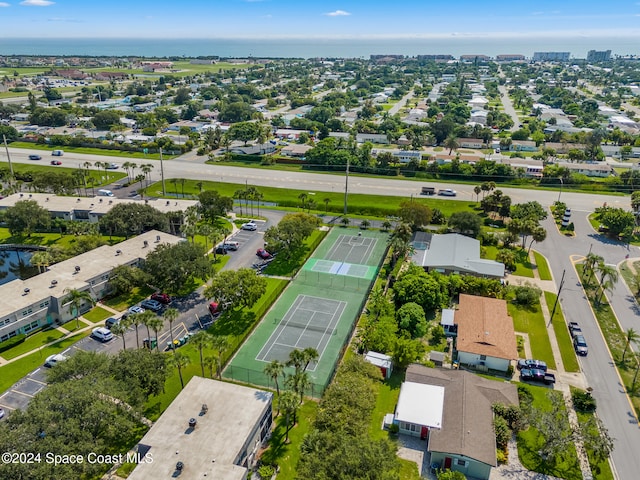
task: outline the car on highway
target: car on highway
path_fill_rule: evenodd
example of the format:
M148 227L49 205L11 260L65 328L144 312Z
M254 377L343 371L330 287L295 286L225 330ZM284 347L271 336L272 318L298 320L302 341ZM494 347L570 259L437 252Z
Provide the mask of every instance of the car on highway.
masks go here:
M145 309L139 306L131 306L130 308L129 306L128 313L131 314L137 314L144 313L145 311Z
M249 231L253 231L257 230L257 225L255 222L251 221L248 222L243 224L242 223L241 229L244 230Z
M523 381L531 381L551 385L555 383L555 375L549 372L546 372L540 369L532 368L531 369L525 368L520 371L520 379Z
M577 335L573 337L573 341L574 349L577 354L581 356L587 356L588 352L588 347L585 339L583 335Z
M97 327L93 329L91 336L96 339L104 343L109 341L113 339L113 333L108 329L104 327Z
M152 294L150 298L162 304L167 304L171 303L172 299L171 298L168 294L164 293L157 292Z
M50 164L56 166L62 165L62 162L58 160L52 160L51 159Z
M517 365L517 370L530 369L536 369L541 370L545 372L547 371L547 364L543 361L535 359L519 359Z
M259 248L256 252L256 255L261 258L264 259L268 259L272 257L272 254L271 254L263 248Z
M68 359L69 358L62 354L54 354L47 357L44 363L44 366L50 368L54 366L58 363L64 361Z
M119 167L119 165L115 163L109 163L106 168L109 169L118 169Z
M569 322L568 326L571 336L574 337L578 335L582 335L582 331L580 325L576 322L571 321L573 322Z
M140 303L140 307L150 310L154 312L159 312L163 307L161 303L155 300L149 299L145 300L144 300Z
M43 158L39 155L35 154L31 154L28 156L29 160L40 160Z
M438 195L443 196L447 196L454 197L458 194L457 193L455 190L451 189L442 189L438 191Z

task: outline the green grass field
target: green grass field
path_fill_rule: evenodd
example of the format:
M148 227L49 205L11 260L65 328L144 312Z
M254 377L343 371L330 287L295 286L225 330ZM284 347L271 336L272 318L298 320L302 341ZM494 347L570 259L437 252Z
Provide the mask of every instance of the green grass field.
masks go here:
M10 360L28 352L33 351L45 345L63 337L65 334L55 329L48 329L36 333L27 337L23 342L1 353L0 355L7 360Z
M82 315L84 318L93 323L99 323L105 320L111 316L111 312L99 306L96 306L88 312Z
M61 149L68 153L86 154L95 155L117 157L126 159L129 158L153 160L160 160L160 153L153 153L145 154L141 152L135 152L116 150L110 150L97 148L65 146L51 146L26 142L11 142L10 146L14 148L19 148L37 151L49 152L57 149ZM108 175L114 181L127 176L120 171L109 170ZM176 157L176 155L163 154L163 160L169 160ZM99 175L103 175L104 170L101 170ZM64 157L61 158L62 163L64 166ZM61 169L59 166L52 168Z
M535 261L540 279L543 280L553 280L552 275L547 261L545 257L541 254L534 250L533 251Z
M548 335L544 319L539 301L535 306L528 308L524 307L508 302L507 305L508 311L514 321L514 327L517 332L527 333L529 337L529 342L533 358L539 359L545 361L550 369L555 369L556 365Z
M580 368L577 359L573 345L562 310L561 304L559 303L553 316L552 323L556 337L565 371L570 372L579 372ZM550 315L557 298L557 295L552 292L544 291L544 294Z
M517 248L513 250L516 257L516 269L513 273L513 275L534 278L533 270L533 266L530 262L526 250ZM492 260L495 260L499 250L498 247L492 246L485 246L483 249L485 253L484 258Z

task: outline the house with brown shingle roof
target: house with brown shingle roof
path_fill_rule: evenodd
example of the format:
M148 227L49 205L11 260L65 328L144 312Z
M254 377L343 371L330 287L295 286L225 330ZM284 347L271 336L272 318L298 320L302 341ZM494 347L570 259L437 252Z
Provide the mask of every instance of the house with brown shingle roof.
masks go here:
M509 383L486 379L467 371L433 368L412 364L407 368L405 382L401 388L401 398L406 384L430 387L435 399L423 397L430 391L422 392L415 387L404 392L410 394L412 390L424 395L405 395L405 402L412 402L426 409L440 404L441 425L437 428L429 428L426 438L431 465L462 472L469 478L488 479L491 473L491 468L497 466L495 433L493 426L493 416L492 405L497 403L519 405L516 385ZM399 423L400 432L411 434L410 425ZM412 431L414 436L423 434L423 429L419 426ZM440 399L440 388L444 390L444 398Z
M507 314L507 306L505 300L461 294L459 301L459 307L455 314L455 320L458 332L455 348L457 356L457 361L461 364L472 366L481 370L489 369L506 372L511 361L518 358L516 339L512 318Z

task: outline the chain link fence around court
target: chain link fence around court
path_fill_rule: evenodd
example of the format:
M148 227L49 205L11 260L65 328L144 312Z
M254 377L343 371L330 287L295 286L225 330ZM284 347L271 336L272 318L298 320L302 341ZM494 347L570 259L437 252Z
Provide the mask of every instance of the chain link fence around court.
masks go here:
M372 280L368 278L345 275L338 275L331 273L327 273L319 271L309 270L304 268L296 275L295 279L298 283L318 288L333 289L338 289L351 292L360 293L367 293Z
M272 378L267 375L262 371L259 371L248 368L230 364L225 370L224 376L232 379L236 381L253 385L260 385L276 391L276 385ZM333 377L332 374L324 384L310 382L305 389L305 395L314 398L321 398L325 390ZM284 388L281 376L278 383L281 390Z

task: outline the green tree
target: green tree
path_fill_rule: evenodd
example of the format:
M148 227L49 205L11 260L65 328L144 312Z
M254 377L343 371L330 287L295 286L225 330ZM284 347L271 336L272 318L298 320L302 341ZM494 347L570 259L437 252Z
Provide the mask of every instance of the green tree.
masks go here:
M455 212L449 217L448 226L455 231L475 238L479 235L482 225L482 220L478 215L472 212L463 211L461 212Z
M411 338L420 338L427 334L428 326L424 310L418 303L410 302L401 306L396 312L396 320L400 329L408 333Z
M187 367L190 363L190 357L183 352L174 350L174 354L167 357L166 358L167 363L170 368L176 368L178 372L182 389L184 389L184 381L182 373L182 370Z
M430 223L432 214L431 209L427 206L417 202L404 201L400 203L400 208L397 215L406 223L410 224L413 229L415 230Z
M198 196L199 202L199 211L203 216L205 218L213 222L216 217L223 217L227 215L227 213L233 209L233 198L221 195L215 190L202 191Z
M147 319L146 326L154 332L156 341L156 351L160 352L159 351L159 337L158 332L164 327L164 322L163 318L156 315L153 316L155 317ZM151 343L150 346L151 348Z
M203 355L203 351L207 348L211 348L213 336L205 330L200 330L189 338L189 343L194 345L197 350L198 350L199 354L202 376L205 377L205 367Z
M607 291L612 290L614 285L618 282L619 275L618 271L615 265L610 265L602 263L598 267L598 272L600 276L599 282L601 287L600 295L597 300L597 303L600 304L606 290Z
M32 233L39 229L48 229L51 223L51 215L49 211L39 206L35 200L21 200L5 210L4 218L11 235L26 235L30 237Z
M221 379L222 371L222 367L224 358L224 354L231 345L229 338L226 336L214 336L212 340L212 348L216 351L217 371L217 375L219 379Z
M110 130L112 126L120 124L121 113L117 111L113 110L103 110L96 113L93 118L92 121L95 126L98 130Z
M145 286L150 280L147 274L143 271L140 268L128 265L119 265L112 270L109 274L109 285L112 291L116 295L118 295L132 292L134 288Z
M320 224L320 220L315 216L300 212L300 213L287 214L281 220L277 226L271 227L265 232L264 239L269 245L270 251L281 252L286 258L290 258L296 250L303 247L304 240L309 237Z
M595 217L600 223L607 227L610 235L617 236L622 234L629 230L632 231L635 225L635 218L632 212L627 211L621 208L605 207L600 207L595 209Z
M229 128L229 136L234 140L238 140L244 142L245 146L250 141L255 139L258 135L258 128L256 123L252 122L241 122L235 123Z
M282 410L285 416L286 431L285 434L285 443L289 443L289 433L292 427L296 422L296 415L299 405L297 396L295 392L286 390L278 397L278 410Z
M422 358L425 352L425 348L419 339L412 339L404 337L398 337L396 340L392 353L392 357L395 365L396 365L400 368L405 368L410 364Z
M186 242L180 242L176 244L162 243L156 246L155 250L148 254L142 269L153 279L153 284L161 290L170 294L176 294L185 286L197 279L207 280L214 270L205 255L204 247L199 244L193 244Z
M62 301L63 306L67 306L74 317L76 321L76 329L79 328L79 321L80 309L84 307L87 303L91 306L95 305L95 301L88 290L81 290L66 288L63 293L68 294Z
M112 333L116 336L120 336L122 340L123 344L123 350L126 350L126 332L128 331L129 325L126 319L121 319L119 322L112 325L110 329Z
M637 344L640 340L640 335L637 331L630 327L626 332L625 337L625 347L623 351L622 358L622 362L624 365L626 355L631 343Z
M111 235L121 235L127 237L139 235L145 231L154 229L165 232L169 232L169 226L168 217L158 210L149 205L136 203L122 203L116 205L112 208L105 215L101 217L99 222L101 229Z
M163 313L163 319L169 323L170 331L170 340L173 351L175 353L174 343L173 328L173 322L177 319L179 315L179 311L175 308L171 307L166 309Z
M242 268L236 271L230 270L221 271L213 277L211 284L206 287L203 294L207 299L214 299L226 308L234 309L240 307L251 308L266 291L266 280L262 277L257 275L254 269Z
M284 369L285 365L278 360L274 360L265 366L263 371L267 376L273 380L275 384L278 397L280 396L280 391L278 379L281 375L284 375Z

